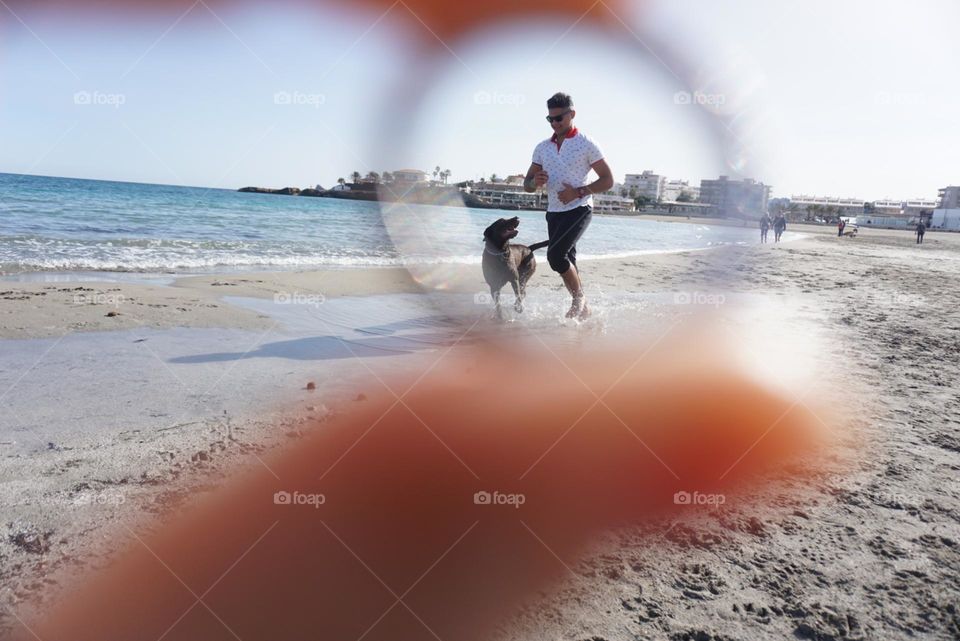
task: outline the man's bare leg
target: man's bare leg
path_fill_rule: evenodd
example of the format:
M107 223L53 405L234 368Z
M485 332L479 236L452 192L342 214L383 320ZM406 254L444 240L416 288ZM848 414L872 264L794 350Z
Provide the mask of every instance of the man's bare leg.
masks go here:
M567 312L566 317L571 318L577 317L583 319L589 316L590 312L585 300L578 272L576 266L571 263L567 271L563 272L561 275L565 285L573 298L570 310Z

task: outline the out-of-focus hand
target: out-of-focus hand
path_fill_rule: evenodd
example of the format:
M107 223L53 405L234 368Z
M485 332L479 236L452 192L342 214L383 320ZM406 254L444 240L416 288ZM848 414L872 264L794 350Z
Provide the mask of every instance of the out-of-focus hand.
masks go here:
M576 188L568 183L564 182L564 189L557 194L562 204L567 204L579 198L578 192Z

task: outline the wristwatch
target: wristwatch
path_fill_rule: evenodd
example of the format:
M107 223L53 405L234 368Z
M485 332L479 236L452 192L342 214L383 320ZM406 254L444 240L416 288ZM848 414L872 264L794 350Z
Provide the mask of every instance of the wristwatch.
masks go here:
M579 198L583 198L591 194L590 190L586 186L582 186L577 188L577 193Z

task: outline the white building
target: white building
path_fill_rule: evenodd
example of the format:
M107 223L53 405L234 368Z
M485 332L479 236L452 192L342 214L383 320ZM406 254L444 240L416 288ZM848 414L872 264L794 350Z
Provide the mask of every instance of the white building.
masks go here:
M700 192L699 186L691 186L688 181L677 179L666 180L663 185L661 199L666 202L677 202L681 194L686 193L692 202L699 200Z
M632 198L615 195L608 193L599 193L593 195L593 205L595 210L601 212L626 211L633 211L635 207L634 201Z
M720 217L752 218L758 218L766 212L771 189L769 185L747 178L740 180L731 180L728 176L722 175L717 179L702 179L700 187L700 201L713 206L713 212Z
M895 228L913 228L922 218L929 220L938 203L930 199L916 198L904 201L893 199L885 199L867 203L864 212L858 219L858 224L869 226Z
M960 186L947 186L939 190L939 202L936 207L939 209L960 209Z
M895 199L882 199L873 201L873 211L879 216L895 216L903 214L903 202Z
M400 182L415 183L427 181L427 172L415 169L400 169L392 172L393 182Z
M928 214L938 207L938 201L932 199L914 198L903 202L902 207L902 211L904 215L912 217L918 217L922 214Z
M808 213L816 216L825 214L832 216L858 216L864 213L865 200L859 198L800 195L790 195L790 202L791 210L795 216L805 217Z
M915 225L922 216L928 218L937 204L934 200L919 198L905 200L893 199L883 199L872 201L866 201L860 198L800 195L790 197L790 210L794 216L801 217L811 216L828 218L843 217L856 217L859 224L865 226L908 228Z
M960 186L948 186L939 190L939 194L940 200L937 207L932 213L930 224L931 229L939 229L960 231Z
M546 193L542 191L528 193L523 189L522 179L518 185L516 182L474 183L469 192L491 204L498 205L514 205L527 209L546 209Z
M624 187L629 191L634 188L636 197L646 196L655 201L662 199L664 185L666 180L664 176L658 175L649 170L645 170L640 174L625 174Z

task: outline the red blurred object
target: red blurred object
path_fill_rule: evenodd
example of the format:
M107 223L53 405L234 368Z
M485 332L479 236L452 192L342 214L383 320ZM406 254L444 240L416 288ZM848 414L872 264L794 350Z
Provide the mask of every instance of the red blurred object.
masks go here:
M511 354L480 348L449 356L415 385L419 372L389 384L398 394L414 385L401 402L372 380L365 383L368 401L316 428L288 452L266 460L268 466L243 481L217 491L150 534L124 535L117 545L130 543L113 567L88 579L34 632L45 641L273 639L481 639L506 620L531 593L567 576L590 537L614 525L648 521L671 512L710 508L675 502L675 492L723 493L727 505L735 503L738 483L759 484L756 474L818 444L817 420L804 406L779 397L704 353L703 344L686 353L681 342L646 353L643 344L626 345L616 353L559 354L575 374L560 366L554 355Z
M453 40L472 30L501 22L529 18L554 18L587 23L616 23L617 19L611 11L619 12L624 4L621 0L528 0L521 2L510 0L487 0L483 2L452 3L445 0L297 0L289 4L304 6L333 6L344 9L364 8L385 12L410 12L440 38ZM6 4L15 10L28 9L35 12L47 10L56 11L64 9L87 12L109 11L111 16L138 13L165 13L185 11L197 4L197 0L8 0ZM242 0L202 0L204 4L215 10L244 7L253 3ZM434 39L433 44L443 46Z
M612 12L619 12L622 2L618 0L534 0L519 2L512 0L494 0L472 3L453 3L441 0L362 0L356 5L371 5L385 10L393 6L395 10L409 9L441 38L455 39L477 28L488 27L502 22L533 18L570 20L571 24L577 21L587 24L613 24L618 21Z

